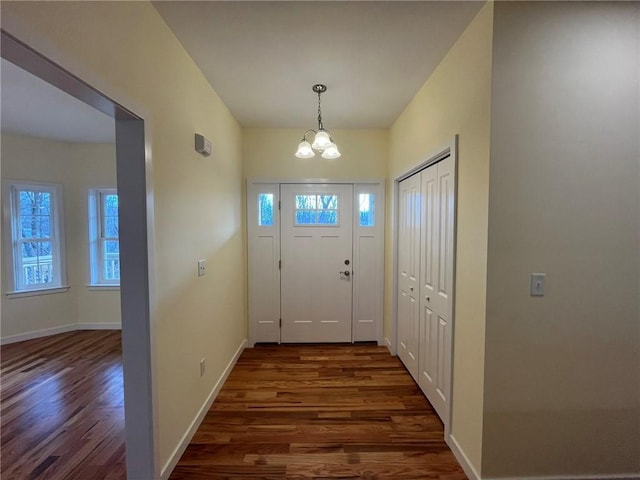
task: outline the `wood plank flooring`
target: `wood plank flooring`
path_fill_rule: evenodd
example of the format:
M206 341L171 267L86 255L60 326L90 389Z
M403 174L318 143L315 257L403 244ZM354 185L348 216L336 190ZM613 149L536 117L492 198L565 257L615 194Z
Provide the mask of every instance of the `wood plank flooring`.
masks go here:
M443 439L443 426L398 359L390 356L385 348L369 345L340 345L332 346L262 346L245 350L172 475L172 480L259 479L422 479L462 480L466 478ZM41 479L115 480L125 479L124 423L120 331L84 331L63 334L1 347L0 421L1 425L0 478L40 480Z
M2 346L0 350L1 367L0 394L0 421L1 425L0 474L1 479L45 479L112 480L125 478L124 413L120 331L78 331Z
M443 425L398 359L390 355L386 348L372 345L330 346L261 346L245 350L171 476L171 480L260 479L421 479L463 480L467 478L443 439Z

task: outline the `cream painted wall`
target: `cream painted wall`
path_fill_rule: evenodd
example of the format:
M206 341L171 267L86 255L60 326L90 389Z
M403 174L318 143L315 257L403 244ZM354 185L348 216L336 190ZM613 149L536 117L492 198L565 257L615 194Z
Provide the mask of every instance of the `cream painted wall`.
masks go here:
M292 179L326 178L335 179L381 179L386 178L389 130L331 130L331 134L338 145L342 156L333 160L325 160L318 155L309 159L297 159L294 154L306 128L302 127L297 129L267 129L247 128L243 129L242 143L243 147L244 173L247 178Z
M491 90L491 63L493 4L488 2L480 11L415 97L392 126L390 137L390 160L388 174L390 181L427 159L426 155L439 148L456 134L459 134L458 189L456 265L454 360L453 368L454 384L451 433L475 470L480 472L482 431L484 347L487 239L490 112ZM392 339L392 300L393 294L392 275L387 273L385 295L385 337ZM386 272L393 272L392 234L388 218L386 240ZM388 216L391 211L392 194L389 197Z
M487 299L484 422L482 473L485 477L563 475L570 479L581 475L640 474L640 394L639 247L640 159L639 46L640 4L633 2L499 2L495 4ZM529 275L533 272L547 273L545 297L529 297Z
M158 412L157 446L161 468L166 465L236 351L246 337L246 275L242 196L241 128L151 4L147 2L2 2L2 28L144 118L151 172L149 199L154 210L152 240L155 247L152 271L153 293L151 307L154 337ZM194 135L197 131L213 141L213 156L205 158L194 152ZM196 277L197 259L206 259L208 267L205 277ZM200 377L199 362L204 356L207 365L205 375Z
M2 179L49 182L63 184L64 218L66 249L67 282L70 287L69 292L56 294L2 299L2 338L81 323L106 324L116 325L120 323L120 299L118 291L88 291L89 278L88 219L88 189L92 187L115 187L115 145L103 144L80 144L54 141L41 138L8 134L3 134L1 139L2 169ZM9 273L3 260L2 270L3 280Z

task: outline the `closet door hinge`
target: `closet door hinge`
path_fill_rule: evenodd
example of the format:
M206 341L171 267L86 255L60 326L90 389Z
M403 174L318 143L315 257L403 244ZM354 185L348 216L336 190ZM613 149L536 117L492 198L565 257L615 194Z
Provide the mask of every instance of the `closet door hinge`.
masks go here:
M281 266L282 262L280 259L278 262L278 266L279 270L281 270Z
M280 317L279 322L279 328L283 327L282 326L282 320Z
M279 199L278 204L278 210L282 209L281 208L281 202Z

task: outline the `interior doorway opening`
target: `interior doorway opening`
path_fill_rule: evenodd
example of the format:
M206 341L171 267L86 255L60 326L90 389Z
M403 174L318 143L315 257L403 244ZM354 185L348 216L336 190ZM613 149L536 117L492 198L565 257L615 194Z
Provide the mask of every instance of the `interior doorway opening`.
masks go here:
M157 423L155 419L154 383L152 349L152 339L150 271L150 244L152 220L147 203L148 168L150 164L146 157L144 126L143 119L8 33L1 31L1 57L115 119L116 127L116 156L117 186L119 198L120 285L125 413L125 433L127 454L127 474L129 478L156 478L158 469L154 435Z

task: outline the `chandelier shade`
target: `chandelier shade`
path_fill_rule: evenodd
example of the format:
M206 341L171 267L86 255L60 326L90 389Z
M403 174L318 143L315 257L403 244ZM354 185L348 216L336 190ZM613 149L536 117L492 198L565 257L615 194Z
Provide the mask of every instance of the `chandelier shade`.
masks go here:
M326 131L322 130L316 133L314 141L311 147L317 150L322 151L332 143L329 135Z
M297 151L295 155L296 157L301 158L311 158L315 156L315 153L313 152L311 144L310 145L308 141L304 140L303 141L299 143Z
M331 142L323 151L321 156L326 159L332 159L339 158L341 155L335 143Z
M310 129L305 132L301 141L295 154L296 158L311 158L315 156L315 150L321 153L323 158L328 159L332 159L339 158L341 155L329 132L325 130L322 122L321 103L321 94L327 91L327 87L322 84L317 84L312 87L313 91L318 94L318 126L317 130ZM309 132L316 134L311 145L306 137Z

